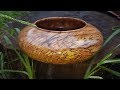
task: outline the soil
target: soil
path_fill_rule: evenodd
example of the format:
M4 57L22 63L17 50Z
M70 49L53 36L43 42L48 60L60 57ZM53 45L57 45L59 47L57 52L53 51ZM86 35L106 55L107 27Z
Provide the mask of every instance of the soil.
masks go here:
M25 18L24 16L24 20L31 22L33 22L39 19L49 17L54 17L58 16L65 17L71 17L80 18L84 20L89 23L90 23L95 26L102 32L104 39L104 40L110 35L113 33L112 28L112 27L119 26L120 26L120 21L116 18L109 15L105 13L94 11L31 11ZM36 65L36 77L39 79L82 79L86 70L88 66L90 61L89 61L82 63L78 63L66 65L56 65L48 64L40 62L34 61ZM120 43L120 38L119 36L120 34L119 34L113 38L103 49L100 53L98 57L96 62L98 62L103 56ZM116 79L116 76L114 76L106 72L100 72L100 74L103 78L108 79ZM10 26L15 28L19 28L21 29L26 26L18 23L11 23ZM111 65L110 64L106 67L109 67L114 70L116 70L118 71L120 65L115 65L117 64ZM116 57L120 57L120 48L118 48L115 53L114 52L113 58ZM1 45L0 50L0 51L4 51ZM3 45L3 43L0 44ZM4 45L3 47L5 48ZM18 69L17 65L16 66Z

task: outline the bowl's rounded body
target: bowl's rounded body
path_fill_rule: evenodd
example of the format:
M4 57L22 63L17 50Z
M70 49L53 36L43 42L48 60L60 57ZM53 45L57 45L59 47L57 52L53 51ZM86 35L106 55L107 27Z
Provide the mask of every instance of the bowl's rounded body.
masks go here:
M72 30L62 30L62 31L55 29L57 30L50 30L42 28L38 28L29 26L25 27L20 33L18 37L18 42L21 49L24 52L30 57L36 60L47 63L58 64L65 64L77 62L82 62L89 59L94 56L97 51L101 48L103 41L103 37L101 33L97 28L92 25L85 22L85 25L83 28L79 28ZM59 19L63 17L56 17L51 19L54 19L52 20L59 18ZM82 21L84 22L84 21L80 19L76 19ZM39 20L35 22L39 22L41 20ZM71 19L70 17L66 19ZM42 19L43 21L46 19ZM66 26L69 24L65 24ZM58 26L56 25L55 25L56 27ZM50 23L45 23L48 24ZM71 26L73 27L72 24Z

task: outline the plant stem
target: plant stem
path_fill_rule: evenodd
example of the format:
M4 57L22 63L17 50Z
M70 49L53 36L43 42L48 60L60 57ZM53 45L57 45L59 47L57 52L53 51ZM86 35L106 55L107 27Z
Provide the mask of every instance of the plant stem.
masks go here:
M1 14L0 13L0 17L6 18L20 23L31 26L36 27L37 27L35 24L27 22L28 21L19 20L11 17L7 15Z
M28 76L29 77L30 77L28 73L24 71L12 70L0 70L0 73L6 72L17 73L22 73Z

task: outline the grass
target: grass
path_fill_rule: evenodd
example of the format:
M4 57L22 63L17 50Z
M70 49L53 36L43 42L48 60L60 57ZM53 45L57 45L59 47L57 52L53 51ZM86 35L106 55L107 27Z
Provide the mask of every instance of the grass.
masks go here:
M4 14L10 16L14 18L20 18L20 16L24 16L25 15L25 11L0 11L0 14ZM2 28L6 25L8 21L11 21L9 19L5 18L0 18L0 28Z
M26 21L21 20L13 18L13 17L3 14L0 13L0 17L10 20L14 20L13 21L21 23L27 25L35 27L38 27L34 24L30 23ZM3 19L3 21L4 21L4 20Z
M104 70L116 76L120 77L120 73L118 72L105 67L104 65L106 64L113 63L120 63L120 58L111 59L111 57L114 52L120 45L120 44L118 45L114 48L107 54L95 65L94 64L94 60L95 62L96 58L101 50L102 50L103 47L106 46L109 41L115 36L119 33L120 33L120 27L115 28L117 27L113 28L114 32L107 38L102 47L100 51L97 52L97 53L92 60L84 76L84 79L103 79L103 78L99 76L95 76L96 73L100 71L99 70L103 69ZM8 36L4 36L4 40L6 41L7 45L9 45L11 48L12 49L14 50L18 57L18 58L24 66L25 70L13 70L5 69L3 68L4 64L4 56L2 52L0 52L0 72L2 75L2 77L5 77L5 72L17 73L21 73L27 75L29 79L31 79L35 78L35 73L34 68L33 61L30 61L27 55L23 53L20 52L20 50L18 50L15 48L14 48L13 44L10 40ZM0 17L2 17L3 21L6 22L6 19L12 20L16 22L18 22L22 24L29 25L35 27L37 26L33 24L25 21L16 19L8 15L4 15L4 13L0 13ZM13 35L15 34L13 33L15 33L19 34L20 30L18 28L14 28L16 29L13 29L9 32L8 32L10 36L14 38L15 39Z
M1 73L3 78L6 78L4 77L3 77L6 72L9 73L18 73L25 74L28 78L29 79L34 79L35 77L35 73L34 75L35 71L34 68L33 61L30 61L27 55L23 53L21 53L21 51L15 48L13 44L10 39L11 36L16 41L17 41L15 37L14 38L14 33L19 34L20 31L19 28L15 28L8 31L7 29L6 31L9 35L9 37L5 35L2 37L4 37L4 41L5 41L7 45L9 45L12 50L14 50L14 51L18 57L18 61L19 59L20 61L23 65L25 69L21 71L22 70L18 70L6 69L3 68L4 64L3 66L4 62L5 64L3 56L5 56L2 52L0 53L1 63L0 61L1 65L2 68L0 68L0 73ZM15 13L11 14L12 12L3 12L1 13L0 11L0 17L2 17L2 21L4 22L7 22L8 21L9 20L13 20L14 21L19 22L23 24L32 25L34 24L31 24L31 23L16 19L13 18L13 17L6 15L2 14L5 13L9 14L10 13L10 15L14 15L14 17L18 15L21 15L21 13L14 12ZM3 24L0 25L5 26ZM6 19L9 19L7 20L7 21L6 21ZM13 61L15 61L14 59Z
M15 48L14 47L12 43L8 37L6 36L4 36L4 38L6 42L10 47L13 51L14 50L18 57L20 61L21 61L25 68L25 71L13 70L0 70L0 73L5 72L9 72L22 73L27 75L29 79L33 79L35 77L34 74L34 68L33 70L34 67L32 63L32 67L30 61L27 55L23 53L21 55L20 51L19 51ZM17 28L17 30L18 30L18 29ZM33 61L32 62L33 64Z
M95 76L97 77L94 76L93 78L92 75L93 75L101 69L103 69L117 76L119 76L120 74L120 73L105 67L103 67L104 64L109 63L120 63L120 58L114 59L112 59L110 58L114 52L120 45L120 44L118 45L107 54L100 60L101 61L97 63L96 66L93 67L93 64L96 59L96 58L101 50L102 50L103 46L104 48L108 42L116 35L120 33L120 28L115 28L117 27L113 28L113 30L115 30L105 41L100 51L98 51L98 52L94 57L91 62L84 76L84 79L88 79L92 77L92 78L96 79L96 78L100 79L100 77Z

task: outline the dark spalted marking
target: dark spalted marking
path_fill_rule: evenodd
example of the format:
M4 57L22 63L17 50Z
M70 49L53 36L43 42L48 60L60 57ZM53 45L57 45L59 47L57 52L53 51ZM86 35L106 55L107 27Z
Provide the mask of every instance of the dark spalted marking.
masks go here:
M57 36L59 34L56 34L54 35L40 44L42 45L46 43L47 43L53 39L59 38L54 36Z

